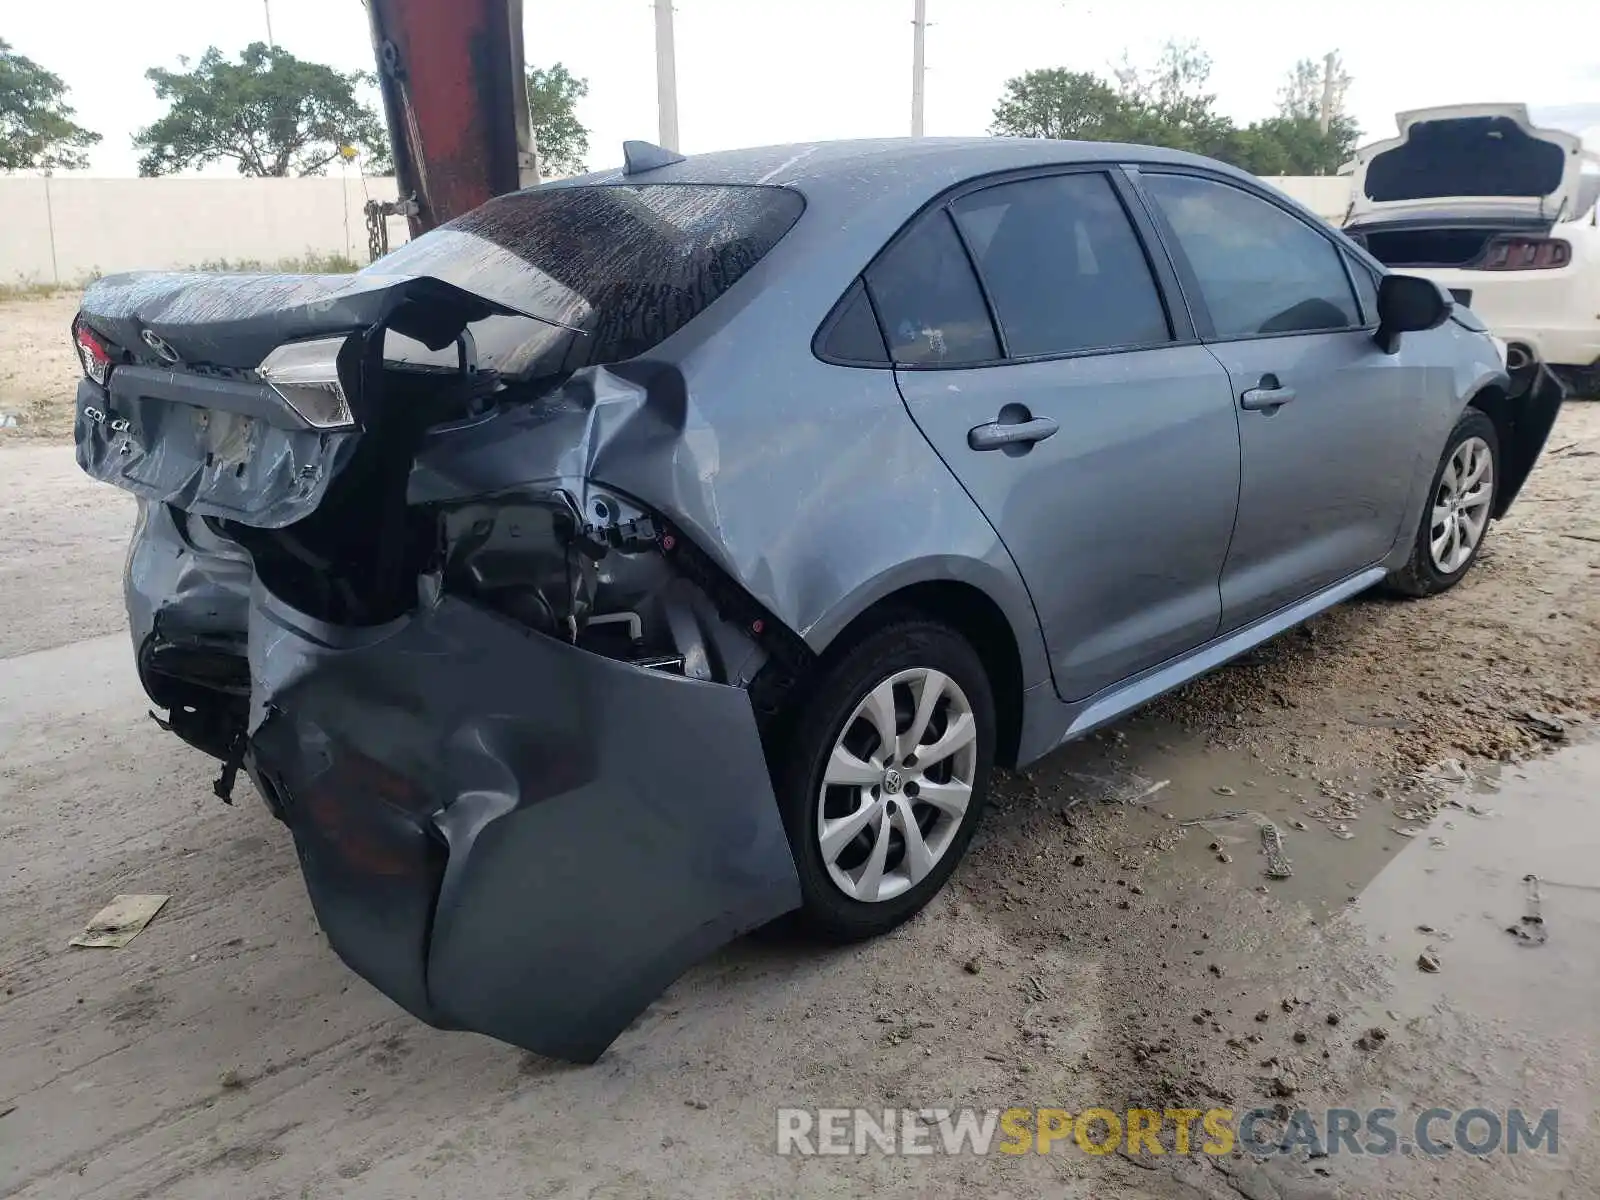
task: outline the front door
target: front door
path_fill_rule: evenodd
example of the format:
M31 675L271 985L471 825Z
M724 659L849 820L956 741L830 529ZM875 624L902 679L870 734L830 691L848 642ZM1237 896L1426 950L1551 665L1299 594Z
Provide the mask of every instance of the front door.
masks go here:
M1226 369L1239 415L1242 471L1238 519L1221 580L1224 631L1240 627L1381 561L1393 547L1417 465L1417 431L1426 384L1419 370L1380 350L1372 337L1371 287L1359 302L1346 256L1328 234L1266 198L1211 177L1145 170L1140 183L1165 223L1169 243L1210 348Z
M1035 177L973 191L923 215L868 273L868 285L891 346L902 396L919 427L991 522L1020 569L1039 615L1061 697L1079 700L1213 637L1220 621L1219 578L1235 516L1239 473L1238 432L1228 374L1200 344L1178 344L1139 237L1109 177L1098 170Z

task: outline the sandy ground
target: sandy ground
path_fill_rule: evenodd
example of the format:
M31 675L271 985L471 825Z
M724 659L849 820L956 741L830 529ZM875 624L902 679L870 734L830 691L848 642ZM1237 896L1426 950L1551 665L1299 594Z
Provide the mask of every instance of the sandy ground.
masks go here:
M0 425L6 425L7 415L15 419L16 425L0 429L0 438L70 436L73 398L80 374L69 332L82 293L70 290L41 298L0 300Z
M80 476L63 445L0 445L0 1140L0 1193L29 1197L559 1197L954 1196L1534 1197L1595 1195L1600 909L1599 745L1585 739L1600 706L1600 405L1568 405L1526 497L1492 536L1483 566L1451 595L1416 604L1360 599L1002 786L968 861L929 912L888 939L843 951L767 936L744 940L685 976L592 1068L557 1065L478 1037L427 1030L346 970L319 937L285 833L244 790L232 810L210 798L212 764L149 722L121 630L118 576L131 506ZM1085 1155L781 1158L774 1151L779 1106L1137 1106L1233 1107L1560 1108L1559 1153L1249 1160ZM66 941L118 892L170 893L170 905L125 950L69 950ZM1269 818L1282 833L1293 877L1267 879L1257 824ZM1527 874L1542 880L1543 946L1504 932L1527 913Z

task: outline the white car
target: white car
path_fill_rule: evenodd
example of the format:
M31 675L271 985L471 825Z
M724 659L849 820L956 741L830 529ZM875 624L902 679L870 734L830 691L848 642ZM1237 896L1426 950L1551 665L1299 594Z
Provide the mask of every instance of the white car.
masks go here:
M1600 193L1600 156L1573 133L1534 127L1523 104L1470 104L1411 111L1398 116L1400 136L1363 147L1346 170L1352 174L1352 200L1344 230L1386 265L1435 280L1476 313L1506 346L1513 370L1530 358L1550 365L1579 395L1600 395L1600 229L1596 220Z

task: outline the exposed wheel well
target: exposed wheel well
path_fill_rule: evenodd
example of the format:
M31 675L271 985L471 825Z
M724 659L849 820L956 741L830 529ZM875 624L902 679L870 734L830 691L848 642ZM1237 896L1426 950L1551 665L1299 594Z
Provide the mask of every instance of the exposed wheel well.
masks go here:
M1501 448L1502 459L1516 452L1515 424L1510 398L1505 390L1495 385L1490 385L1483 388L1470 399L1468 406L1484 412L1494 425ZM1493 516L1497 518L1503 515L1512 498L1503 491L1496 501Z
M890 621L910 613L941 622L962 635L973 646L986 667L995 704L997 724L996 760L1001 766L1014 767L1021 735L1023 690L1020 656L1011 625L998 605L978 587L954 581L933 581L908 586L883 598L858 615L830 644L828 652L847 646Z

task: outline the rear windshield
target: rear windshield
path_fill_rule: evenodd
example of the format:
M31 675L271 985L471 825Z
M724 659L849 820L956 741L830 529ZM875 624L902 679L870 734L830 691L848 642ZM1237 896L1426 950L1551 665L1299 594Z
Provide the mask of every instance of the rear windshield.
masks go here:
M364 269L370 273L432 276L555 326L513 317L492 318L473 327L481 363L512 376L550 373L621 361L646 352L693 319L769 252L799 218L804 202L793 190L762 185L647 184L542 188L503 196L397 249Z
M1565 168L1565 153L1560 145L1531 136L1520 124L1506 117L1482 117L1420 122L1411 126L1405 143L1373 157L1364 180L1367 197L1378 202L1465 196L1480 197L1544 197L1556 191L1562 184Z

